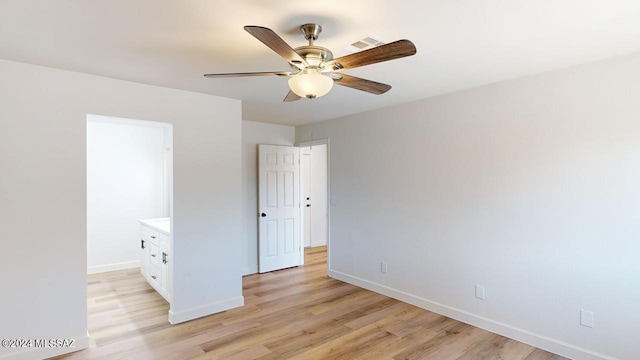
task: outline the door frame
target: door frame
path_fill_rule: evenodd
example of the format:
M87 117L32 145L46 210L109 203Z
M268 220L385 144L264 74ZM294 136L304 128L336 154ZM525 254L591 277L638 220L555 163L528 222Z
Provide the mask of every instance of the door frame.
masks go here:
M297 142L294 146L301 148L316 145L326 145L327 147L326 151L327 161L327 170L326 174L327 178L327 248L327 273L331 268L330 264L331 258L331 209L332 205L330 199L331 201L331 165L330 160L331 158L330 153L331 155L330 139L328 138L315 139L317 140L305 141ZM303 239L304 229L302 225L300 232L301 239ZM304 256L304 250L301 255ZM302 208L301 210L301 216L302 214Z

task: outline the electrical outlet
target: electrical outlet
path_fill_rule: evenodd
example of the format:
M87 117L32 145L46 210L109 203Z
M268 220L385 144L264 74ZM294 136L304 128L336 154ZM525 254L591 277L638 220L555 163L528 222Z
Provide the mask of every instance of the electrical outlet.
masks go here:
M387 273L388 271L388 264L385 262L381 262L380 265L380 271L383 273Z
M485 298L485 290L484 286L478 285L476 285L475 288L475 296L477 299L484 300Z
M594 314L592 311L581 309L580 312L580 323L581 325L586 327L593 328L594 326Z

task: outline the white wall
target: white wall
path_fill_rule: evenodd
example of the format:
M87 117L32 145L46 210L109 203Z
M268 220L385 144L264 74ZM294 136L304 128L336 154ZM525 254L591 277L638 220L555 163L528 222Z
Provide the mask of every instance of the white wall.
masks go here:
M257 273L258 255L258 246L257 217L258 213L257 184L257 144L288 145L293 146L295 139L295 128L290 126L277 125L247 121L242 121L242 165L243 213L243 231L242 236L243 240L240 247L240 251L243 256L242 275Z
M87 251L86 246L86 115L93 114L172 123L174 144L173 227L173 275L174 295L170 313L174 323L243 304L240 270L241 202L241 105L239 101L201 94L134 83L77 73L0 60L0 163L2 167L0 174L0 245L4 251L0 271L3 290L0 299L0 338L75 338L80 346L87 345L86 290ZM51 356L55 349L30 352L30 358ZM3 348L0 357L16 350Z
M156 218L166 216L163 212L164 188L164 136L165 128L159 123L121 119L117 124L113 118L88 114L87 119L87 265L89 274L138 267L140 263L140 228L139 219Z
M297 141L326 137L331 139L331 192L338 204L331 209L330 275L551 350L578 359L606 358L637 359L640 355L637 327L640 322L640 240L640 81L640 54L629 56L482 87L297 128ZM580 308L595 312L595 328L579 326ZM474 285L486 286L485 301L474 298ZM380 261L388 262L388 274L380 273Z

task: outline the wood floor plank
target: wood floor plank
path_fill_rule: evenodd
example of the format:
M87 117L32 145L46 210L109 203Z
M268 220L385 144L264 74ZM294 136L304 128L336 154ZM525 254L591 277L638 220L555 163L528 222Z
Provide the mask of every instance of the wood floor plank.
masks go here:
M338 359L394 360L407 359L463 360L490 359L513 360L561 360L565 358L530 346L331 278L326 277L326 247L305 249L305 266L243 277L243 291L245 306L176 325L170 325L167 319L169 304L148 285L137 269L132 269L88 276L88 319L91 344L89 349L53 358L69 360L109 360L113 359L160 360L206 359L258 360L293 359L299 360Z
M355 330L362 327L370 324L388 316L392 316L404 310L412 305L404 303L394 299L386 299L375 311L371 312L345 324L348 327Z
M513 340L509 340L501 350L499 355L502 359L523 360L536 349L529 345Z

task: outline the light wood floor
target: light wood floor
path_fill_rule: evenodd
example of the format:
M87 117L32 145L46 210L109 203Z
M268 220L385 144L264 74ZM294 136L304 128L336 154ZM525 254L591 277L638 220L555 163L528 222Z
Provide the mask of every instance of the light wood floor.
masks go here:
M92 341L91 348L54 359L223 359L227 360L266 359L435 359L439 360L490 359L559 360L564 358L360 288L326 277L326 247L306 250L306 266L244 277L243 283L246 306L189 322L171 326L167 320L168 305L145 281L137 269L89 276L88 291L88 325Z

